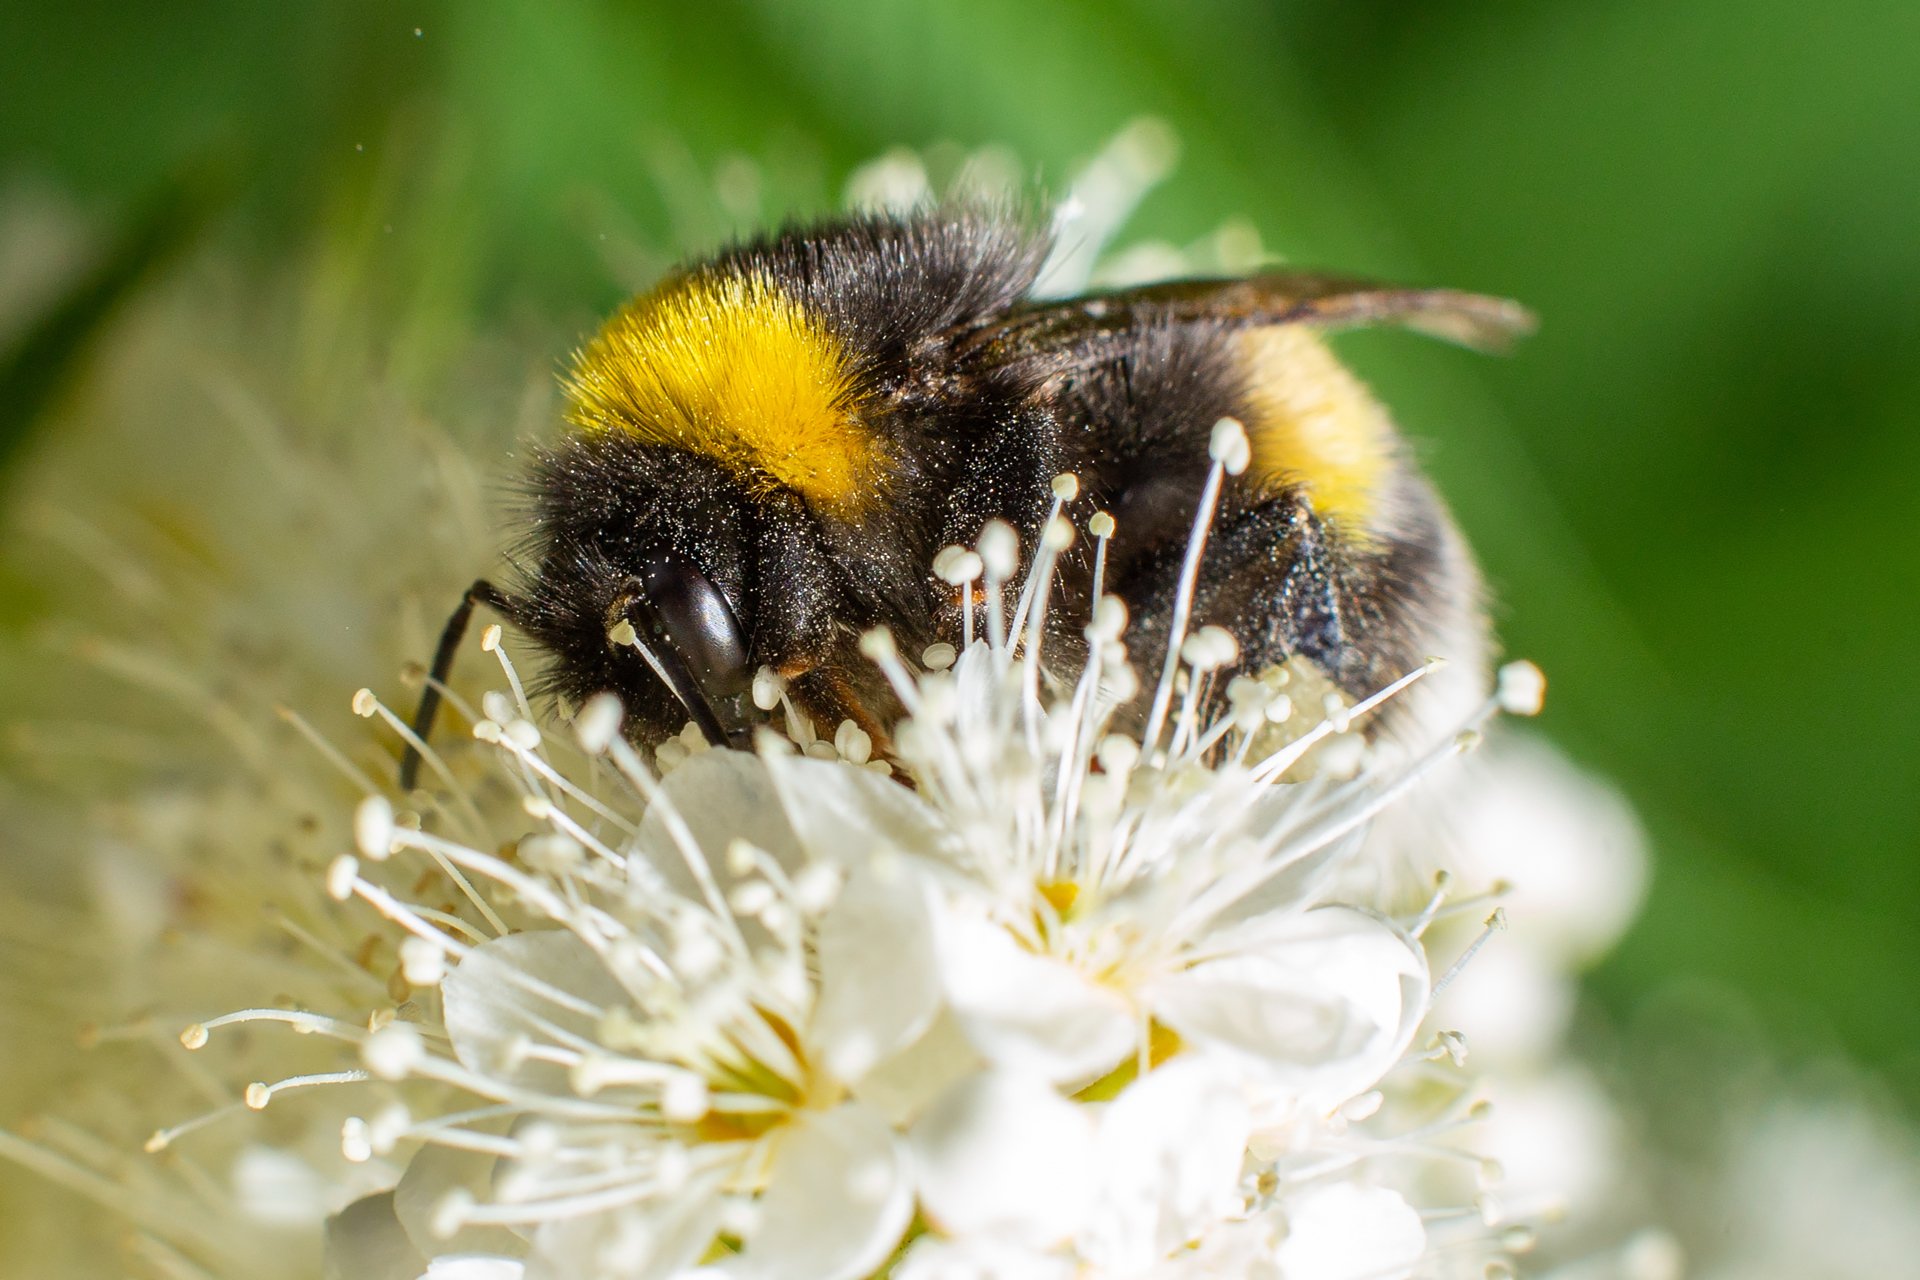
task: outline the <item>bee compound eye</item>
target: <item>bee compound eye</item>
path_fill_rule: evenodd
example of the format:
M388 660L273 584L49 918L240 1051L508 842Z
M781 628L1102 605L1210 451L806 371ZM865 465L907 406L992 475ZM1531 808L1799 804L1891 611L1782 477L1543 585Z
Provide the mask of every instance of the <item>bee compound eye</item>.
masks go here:
M661 639L677 652L706 690L715 693L730 692L745 685L748 674L748 648L741 626L726 598L704 573L682 556L663 552L647 562L638 576L652 615L649 620Z

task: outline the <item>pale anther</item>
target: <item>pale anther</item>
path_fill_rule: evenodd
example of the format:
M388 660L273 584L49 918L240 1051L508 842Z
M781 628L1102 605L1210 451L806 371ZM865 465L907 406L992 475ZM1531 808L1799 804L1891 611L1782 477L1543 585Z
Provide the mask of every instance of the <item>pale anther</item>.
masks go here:
M1223 417L1214 424L1210 435L1209 456L1223 467L1228 474L1238 475L1245 471L1251 460L1251 448L1244 428L1238 420L1230 417Z
M981 532L978 543L978 552L989 575L1002 579L1010 578L1017 568L1019 541L1017 534L1011 525L996 519L987 522Z
M395 828L392 804L382 795L371 795L364 798L355 809L353 826L356 846L361 854L371 860L381 861L390 855Z
M1496 697L1502 709L1512 715L1531 716L1539 712L1543 704L1546 685L1545 676L1535 664L1525 661L1515 661L1500 667L1497 680Z
M756 708L764 712L770 712L777 708L786 689L786 682L771 667L763 665L756 670L751 687L751 697Z
M934 558L932 566L935 575L951 585L958 586L978 579L984 570L984 563L979 553L957 546L944 547Z
M596 755L603 753L612 743L619 732L624 713L620 698L609 692L599 692L589 698L574 718L573 727L576 738L583 750Z
M349 854L340 854L328 866L325 881L326 892L334 901L344 901L352 895L358 872L358 859Z

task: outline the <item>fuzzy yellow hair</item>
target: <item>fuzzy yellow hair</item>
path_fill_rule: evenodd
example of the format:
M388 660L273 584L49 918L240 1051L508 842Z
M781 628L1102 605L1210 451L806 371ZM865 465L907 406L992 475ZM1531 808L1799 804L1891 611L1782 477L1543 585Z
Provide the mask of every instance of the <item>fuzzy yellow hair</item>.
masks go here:
M786 486L828 516L855 518L877 500L886 477L886 451L860 421L860 393L849 356L833 334L772 282L756 274L692 276L629 303L576 357L569 381L571 423L586 431L621 430L647 443L675 446L712 459L759 492Z
M1300 326L1279 326L1255 329L1241 339L1251 373L1252 422L1247 423L1252 451L1250 478L1267 492L1294 485L1304 491L1316 514L1337 525L1350 537L1367 539L1394 463L1395 437L1386 414L1367 388L1333 356L1321 339Z

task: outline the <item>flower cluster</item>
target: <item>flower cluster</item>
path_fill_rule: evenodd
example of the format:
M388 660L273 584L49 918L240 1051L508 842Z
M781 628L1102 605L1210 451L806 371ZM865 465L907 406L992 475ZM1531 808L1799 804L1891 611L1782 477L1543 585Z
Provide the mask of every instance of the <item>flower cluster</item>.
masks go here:
M1273 735L1300 716L1274 681L1232 676L1233 639L1216 628L1180 632L1149 700L1127 660L1124 605L1097 594L1078 680L1057 683L1042 663L1050 575L1077 532L1066 514L1076 486L1067 476L1022 578L1015 531L997 524L935 567L984 606L983 635L908 657L881 631L863 643L907 711L884 752L850 721L821 738L764 670L754 699L786 732L763 729L754 752L709 749L691 732L646 759L619 735L621 709L608 697L579 708L566 735L542 730L495 630L484 637L507 686L468 710L484 772L427 752L436 791L420 814L371 793L355 814L356 847L326 870L329 893L362 902L401 935L397 1000L372 1011L248 1010L194 1025L182 1039L196 1049L234 1025L272 1020L346 1045L357 1059L247 1090L257 1110L285 1091L328 1085L352 1110L340 1129L349 1160L409 1160L397 1188L355 1203L329 1226L329 1271L370 1280L729 1276L800 1280L1239 1276L1320 1280L1481 1271L1522 1240L1480 1186L1493 1172L1444 1137L1479 1111L1454 1036L1419 1037L1435 983L1421 937L1438 915L1484 908L1435 899L1405 919L1337 898L1341 874L1374 814L1475 738L1488 715L1538 704L1538 672L1509 667L1493 700L1429 754L1337 775L1300 766L1423 671L1355 706L1330 704L1304 733ZM1230 421L1215 432L1213 487L1245 449ZM1434 1208L1435 1167L1465 1177L1464 1205ZM516 831L489 820L501 789L518 798ZM365 691L355 709L408 733L399 717ZM1113 522L1096 513L1087 525L1102 544Z

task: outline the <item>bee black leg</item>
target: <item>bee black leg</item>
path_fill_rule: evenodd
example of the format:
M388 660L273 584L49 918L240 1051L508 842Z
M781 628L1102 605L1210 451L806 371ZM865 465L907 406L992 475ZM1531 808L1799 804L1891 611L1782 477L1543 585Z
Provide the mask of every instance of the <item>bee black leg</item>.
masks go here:
M1313 661L1338 683L1345 683L1347 654L1351 639L1341 572L1325 530L1306 505L1287 494L1221 515L1214 523L1202 560L1191 630L1210 623L1227 627L1240 645L1239 669L1252 672L1297 655ZM1146 671L1158 670L1169 639L1166 626L1172 614L1185 550L1184 539L1166 538L1150 551L1131 560L1107 588L1125 599L1140 623L1129 636L1129 646Z
M443 628L428 677L411 726L416 737L423 742L428 738L442 698L442 688L450 673L459 645L463 639L476 604L485 604L496 611L511 615L506 595L485 579L475 581L467 590ZM419 751L409 743L402 759L398 777L401 791L410 791L415 787L421 759Z
M1339 567L1325 528L1304 503L1283 496L1248 509L1224 521L1212 549L1237 568L1224 578L1219 594L1232 600L1235 587L1248 592L1232 603L1232 616L1244 619L1244 634L1236 634L1251 670L1296 655L1307 658L1337 682L1345 682L1352 641Z

